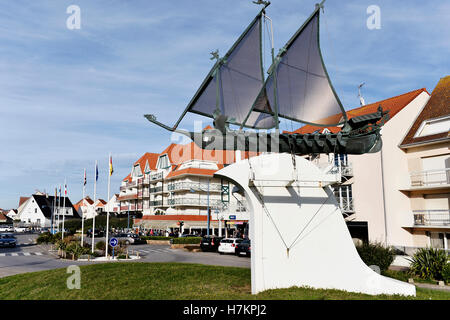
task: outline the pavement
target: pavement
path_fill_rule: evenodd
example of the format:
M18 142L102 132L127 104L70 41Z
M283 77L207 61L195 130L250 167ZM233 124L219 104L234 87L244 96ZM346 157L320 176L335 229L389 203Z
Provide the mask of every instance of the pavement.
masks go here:
M38 234L15 234L18 244L15 248L0 248L0 277L10 276L16 274L46 270L61 268L65 268L71 265L85 265L102 262L86 261L75 261L60 259L52 249L52 245L40 245L34 244ZM137 262L170 262L195 263L208 265L229 266L250 268L250 259L246 257L239 257L232 255L223 255L213 252L189 252L182 249L172 249L167 245L155 245L141 244L141 245L129 245L129 254L139 254L141 259L132 261ZM96 242L105 239L95 238Z

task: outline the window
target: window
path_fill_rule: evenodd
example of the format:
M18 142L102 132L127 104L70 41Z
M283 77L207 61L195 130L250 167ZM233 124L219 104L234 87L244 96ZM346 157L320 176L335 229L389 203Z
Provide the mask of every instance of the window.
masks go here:
M170 166L169 159L167 154L163 154L165 155L161 155L158 160L157 168L161 169L165 169L169 167Z
M334 162L335 166L345 166L347 163L347 154L335 154L334 157Z
M430 243L431 247L436 248L443 249L445 248L444 237L444 233L430 233Z
M35 208L35 213L37 213L37 208Z
M440 133L447 132L450 130L450 116L447 116L443 117L434 119L430 119L423 121L421 125L417 131L414 137L421 137Z

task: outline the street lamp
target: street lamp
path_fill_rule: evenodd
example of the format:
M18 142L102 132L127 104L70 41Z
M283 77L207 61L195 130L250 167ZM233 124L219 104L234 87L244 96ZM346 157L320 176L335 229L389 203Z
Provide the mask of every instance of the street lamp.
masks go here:
M211 235L210 234L210 205L209 201L210 189L210 179L208 178L207 196L207 236ZM191 187L190 190L190 192L194 193L196 190ZM198 187L199 190L206 191L200 187Z

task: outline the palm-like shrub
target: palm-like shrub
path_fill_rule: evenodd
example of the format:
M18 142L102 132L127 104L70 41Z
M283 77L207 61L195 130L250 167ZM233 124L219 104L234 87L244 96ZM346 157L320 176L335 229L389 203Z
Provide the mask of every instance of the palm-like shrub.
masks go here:
M444 280L445 271L448 277L448 257L447 253L443 250L431 248L420 248L414 255L410 260L411 261L410 268L411 273L423 279L432 280Z

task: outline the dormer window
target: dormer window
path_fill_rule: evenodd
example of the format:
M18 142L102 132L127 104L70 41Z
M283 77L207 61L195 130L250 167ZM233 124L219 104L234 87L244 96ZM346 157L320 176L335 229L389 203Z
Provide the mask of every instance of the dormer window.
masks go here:
M165 155L161 155L158 159L157 168L160 169L165 169L171 166L170 165L169 159L167 154L163 154Z
M440 118L430 119L423 121L421 125L417 131L414 137L414 138L432 135L447 132L450 130L450 116L446 116Z
M149 174L151 171L148 161L147 160L144 171L146 173L144 174Z
M142 172L139 164L137 164L133 167L132 172L132 176L134 177L138 177L142 176Z

